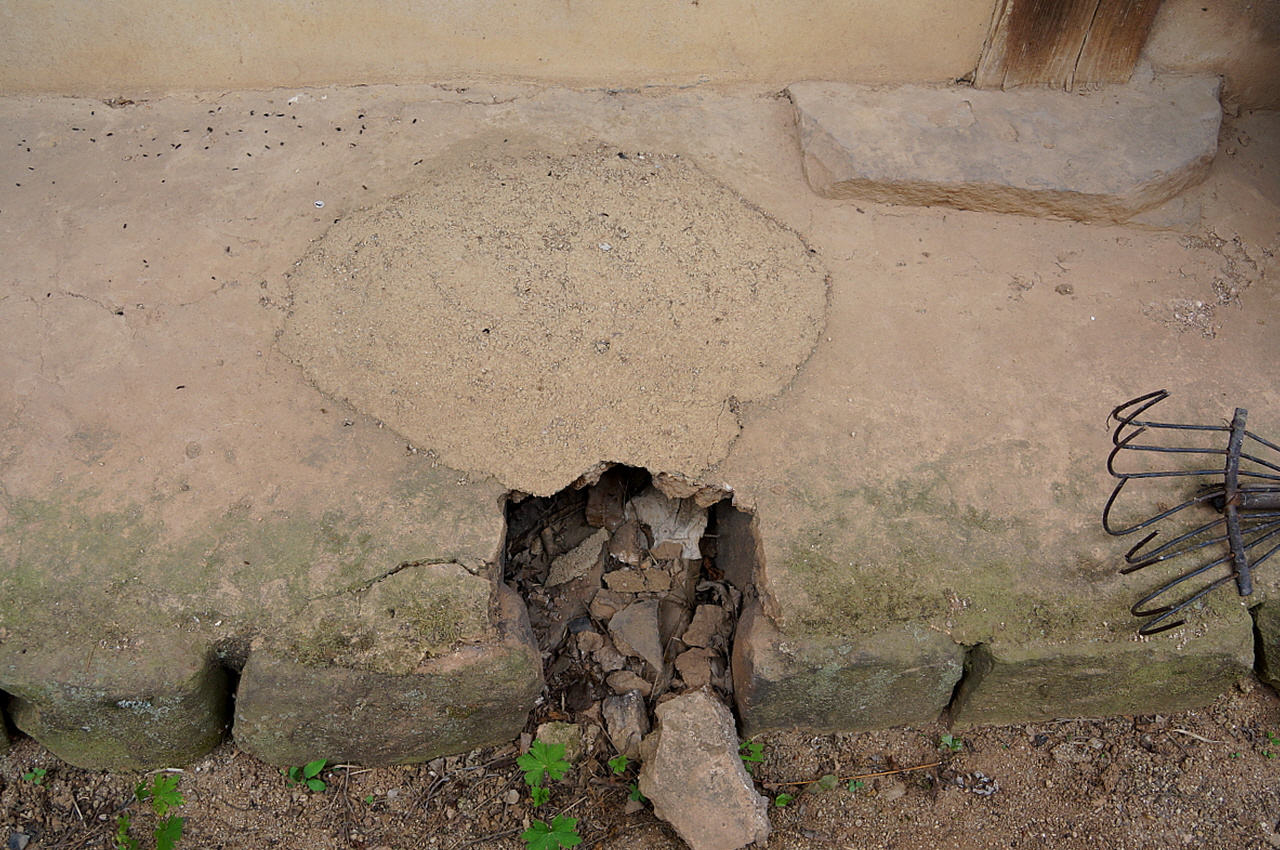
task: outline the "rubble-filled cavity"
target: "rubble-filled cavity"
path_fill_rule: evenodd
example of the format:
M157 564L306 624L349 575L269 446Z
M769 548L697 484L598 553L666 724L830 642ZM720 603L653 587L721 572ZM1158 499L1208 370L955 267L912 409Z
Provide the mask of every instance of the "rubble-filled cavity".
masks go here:
M647 470L617 465L604 471L597 482L548 497L527 498L509 505L505 579L524 595L543 660L549 689L536 720L565 720L603 728L616 751L635 757L655 706L680 693L705 688L732 706L731 642L744 595L717 563L719 516L732 509L721 491L703 489L685 498L670 498L655 486Z

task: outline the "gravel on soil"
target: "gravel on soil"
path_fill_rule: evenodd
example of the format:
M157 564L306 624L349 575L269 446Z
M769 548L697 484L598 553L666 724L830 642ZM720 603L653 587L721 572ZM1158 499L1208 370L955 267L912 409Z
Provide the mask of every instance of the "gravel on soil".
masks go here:
M771 733L757 737L765 759L752 768L761 790L773 799L784 792L795 799L770 809L773 828L768 850L839 847L933 850L937 848L1216 848L1280 848L1280 697L1269 687L1247 678L1206 709L1165 716L1112 717L950 730L943 723L856 734ZM412 766L376 769L330 765L319 775L328 787L319 793L291 785L278 769L241 753L229 742L179 773L185 848L368 848L372 850L523 848L521 834L535 818L548 821L561 812L577 819L583 847L678 849L685 845L646 807L628 814L627 800L637 765L616 777L605 762L613 754L599 741L552 790L548 805L533 809L517 761L519 742ZM29 738L19 737L0 761L0 830L9 847L27 838L30 850L111 847L118 816L129 813L132 836L148 847L156 817L131 797L141 776L89 772L66 765Z

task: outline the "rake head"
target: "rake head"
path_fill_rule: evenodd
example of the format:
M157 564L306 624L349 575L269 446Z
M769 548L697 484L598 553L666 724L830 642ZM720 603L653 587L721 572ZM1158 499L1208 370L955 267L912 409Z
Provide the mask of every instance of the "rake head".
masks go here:
M1252 570L1273 556L1280 547L1280 447L1246 430L1247 409L1236 408L1229 425L1193 425L1158 422L1141 417L1170 394L1162 389L1131 400L1115 408L1109 417L1117 423L1112 436L1113 448L1106 463L1109 473L1119 480L1106 503L1102 519L1105 531L1118 537L1145 531L1145 535L1126 553L1123 574L1135 573L1155 564L1177 560L1184 571L1132 605L1131 614L1145 620L1138 632L1147 637L1185 624L1179 615L1218 587L1233 581L1241 597L1252 594ZM1171 507L1158 499L1157 513L1125 527L1116 527L1111 514L1130 481L1162 483L1162 479L1186 479L1185 500ZM1150 468L1127 473L1116 469L1118 459L1139 461L1139 455ZM1156 539L1166 527L1175 536L1156 546ZM1212 469L1207 458L1218 458Z

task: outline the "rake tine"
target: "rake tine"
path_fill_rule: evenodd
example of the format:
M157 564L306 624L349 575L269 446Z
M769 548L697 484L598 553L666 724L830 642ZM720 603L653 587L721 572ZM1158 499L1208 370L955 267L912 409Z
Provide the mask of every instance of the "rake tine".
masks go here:
M1234 575L1227 575L1213 582L1182 602L1149 611L1139 611L1139 606L1165 590L1164 588L1136 603L1130 610L1135 617L1154 617L1138 629L1139 634L1148 637L1186 624L1184 619L1154 627L1159 623L1176 615L1217 588L1233 580Z
M1228 539L1226 535L1216 536L1167 555L1166 550L1222 524L1223 520L1219 518L1192 531L1186 533L1139 557L1135 557L1140 549L1156 535L1155 531L1127 553L1125 559L1130 566L1122 569L1120 574L1130 574L1158 562L1169 560L1182 555Z
M1280 461L1267 454L1272 451L1280 458L1280 446L1246 430L1247 409L1237 407L1228 425L1195 425L1153 421L1142 417L1170 394L1165 389L1137 397L1114 408L1108 418L1116 423L1105 468L1118 480L1103 509L1102 524L1107 533L1118 537L1146 529L1146 535L1124 555L1126 564L1120 574L1132 574L1153 565L1185 557L1203 559L1195 554L1219 545L1226 554L1188 569L1133 604L1131 614L1147 620L1138 633L1150 636L1185 624L1179 614L1220 586L1234 580L1240 596L1252 594L1252 571L1280 551L1280 542L1261 554L1263 544L1280 534ZM1123 528L1113 528L1112 512L1130 479L1174 479L1210 477L1214 479L1184 502ZM1115 468L1120 452L1223 457L1223 466L1215 469L1163 470L1124 472ZM1199 504L1215 509L1219 516L1148 550L1160 532L1158 524ZM1157 431L1226 433L1226 448L1168 445L1137 441L1144 435L1154 435ZM1178 602L1152 604L1213 569L1225 566L1231 571Z

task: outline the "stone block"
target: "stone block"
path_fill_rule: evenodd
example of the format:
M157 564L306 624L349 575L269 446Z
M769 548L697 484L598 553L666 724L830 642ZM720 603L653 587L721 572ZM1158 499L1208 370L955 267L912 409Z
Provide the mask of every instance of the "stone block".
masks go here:
M14 724L67 763L89 770L144 771L190 763L212 750L223 738L229 717L230 694L227 670L216 663L209 646L184 640L177 628L170 633L147 632L119 642L101 641L88 645L54 641L44 643L19 639L0 644L0 689L11 695L7 711Z
M1159 205L1204 178L1215 155L1220 122L1219 81L1214 77L1169 77L1141 85L1114 87L1084 95L1030 88L1008 92L985 91L964 87L931 88L919 86L884 88L820 82L795 83L787 89L795 109L805 172L811 188L824 197L865 199L884 203L951 206L963 209L1038 215L1114 224Z
M744 734L750 736L766 730L793 729L851 732L933 721L945 709L963 669L964 650L946 636L917 625L905 624L866 634L820 635L781 633L755 602L747 606L738 624L733 654L734 689Z
M446 565L425 565L404 570L383 581L376 606L341 599L328 613L322 635L303 624L253 650L243 671L237 698L234 732L237 745L259 758L274 764L300 764L316 758L369 765L414 763L511 740L519 734L543 685L541 662L522 600L505 586L498 586L494 626L480 624L489 611L488 581ZM405 626L403 613L425 600L424 587L436 578L452 585L456 609L433 609L438 613Z
M1271 598L1254 608L1253 613L1257 644L1257 671L1260 678L1275 688L1280 688L1280 600Z
M953 719L957 725L1036 722L1065 717L1174 712L1207 705L1238 679L1248 674L1253 664L1253 641L1247 612L1240 608L1233 623L1216 623L1213 629L1188 629L1184 640L1128 638L1110 642L1054 641L1019 643L998 642L974 647L967 662L967 670L953 706Z

